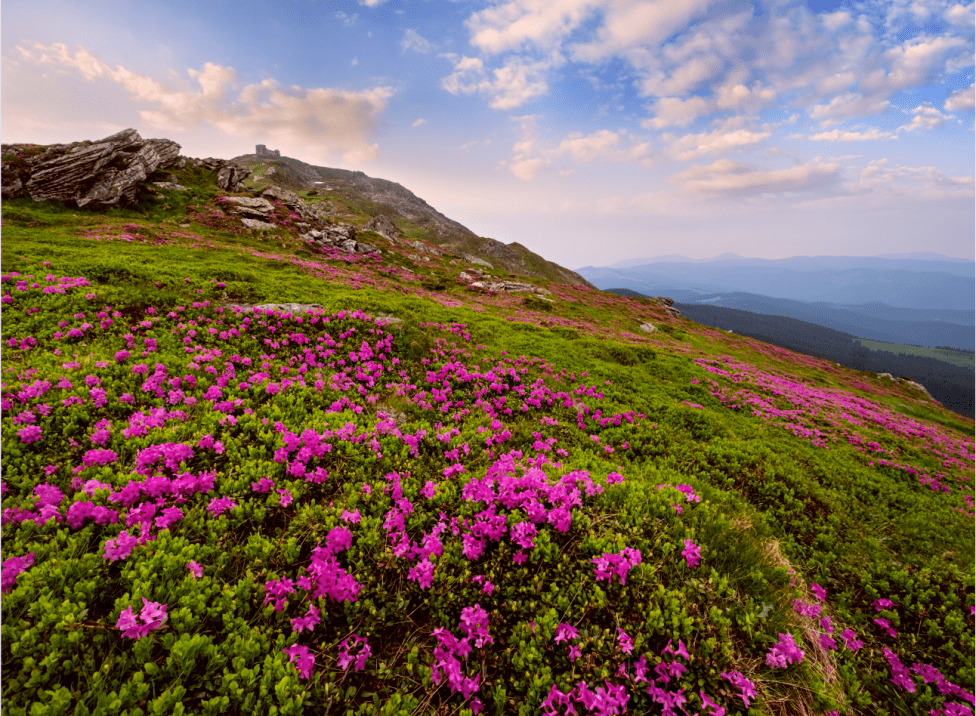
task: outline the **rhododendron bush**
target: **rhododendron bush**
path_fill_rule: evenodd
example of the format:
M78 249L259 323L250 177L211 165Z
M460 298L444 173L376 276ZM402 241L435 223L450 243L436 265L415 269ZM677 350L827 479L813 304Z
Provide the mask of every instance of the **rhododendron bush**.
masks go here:
M479 309L370 290L366 273L356 293L364 308L334 306L295 314L231 304L224 282L189 268L150 284L91 279L24 243L11 255L5 228L3 294L2 660L4 709L12 714L153 713L778 713L804 710L822 713L971 713L973 696L972 437L920 417L909 418L867 395L790 377L740 345L710 351L711 333L682 322L688 341L668 337L638 363L617 321L643 305L629 300L596 306L615 318L601 327L617 342L595 342L526 321L506 321L510 299L479 298ZM324 278L286 261L277 289L322 290ZM136 241L117 248L135 256L172 247ZM560 302L585 304L579 287L557 287ZM379 317L380 310L409 317L401 324Z

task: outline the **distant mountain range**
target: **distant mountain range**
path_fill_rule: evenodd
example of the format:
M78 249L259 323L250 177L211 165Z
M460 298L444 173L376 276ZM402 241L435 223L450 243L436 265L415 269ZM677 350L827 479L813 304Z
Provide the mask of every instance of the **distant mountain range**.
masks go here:
M676 300L686 300L681 294L703 296L730 293L745 293L808 303L823 303L839 307L879 303L894 308L972 310L976 293L976 262L923 253L868 257L822 256L773 260L744 258L732 253L705 260L693 260L678 256L657 257L649 263L633 263L642 259L620 262L614 266L581 268L577 272L600 289L628 288L646 295L666 295Z

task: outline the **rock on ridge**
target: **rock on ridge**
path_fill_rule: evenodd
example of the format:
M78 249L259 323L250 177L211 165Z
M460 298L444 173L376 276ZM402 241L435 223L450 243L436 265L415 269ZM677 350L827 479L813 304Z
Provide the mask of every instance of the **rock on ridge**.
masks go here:
M180 145L168 139L153 139L143 140L135 129L128 129L91 144L67 148L59 155L48 158L46 153L30 166L30 179L25 184L27 191L35 201L55 200L81 207L104 208L128 204L135 200L139 184L157 169L172 166L178 162Z

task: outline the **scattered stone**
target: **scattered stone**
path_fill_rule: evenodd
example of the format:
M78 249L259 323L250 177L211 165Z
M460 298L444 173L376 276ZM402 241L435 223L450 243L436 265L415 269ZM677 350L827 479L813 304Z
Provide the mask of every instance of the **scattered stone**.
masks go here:
M643 323L638 327L642 330L648 333L652 333L658 330L653 324L649 323Z
M469 274L463 271L459 273L459 278L462 280L470 282L474 280L474 277Z
M135 129L128 129L87 145L80 145L70 150L62 150L50 159L45 159L43 155L30 166L30 179L24 185L34 201L61 201L78 207L105 208L125 205L135 200L139 184L157 169L175 165L179 156L180 145L168 139L155 139L143 140Z
M463 258L470 263L486 267L489 269L494 269L493 265L483 259L473 255L464 253Z
M250 229L263 231L268 230L272 230L278 228L274 224L251 218L242 218L241 221L244 226Z
M172 191L188 191L188 188L173 182L169 181L163 182L153 182L153 184L161 189Z
M415 241L409 244L422 252L430 253L437 256L440 256L442 252L434 248L429 247L419 241Z
M356 232L356 227L348 224L339 224L337 225L327 225L321 230L312 230L301 235L301 239L320 245L327 245L336 247L351 253L373 254L381 252L376 246L355 240Z
M890 380L894 380L894 378L892 374L888 373L878 373L877 376L879 379L884 378L886 378Z

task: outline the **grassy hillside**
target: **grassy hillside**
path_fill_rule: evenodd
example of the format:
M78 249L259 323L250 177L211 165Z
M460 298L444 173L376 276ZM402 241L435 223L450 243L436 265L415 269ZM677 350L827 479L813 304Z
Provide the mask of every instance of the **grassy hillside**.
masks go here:
M20 199L3 203L2 286L2 697L8 714L515 714L554 713L853 714L970 713L974 672L973 424L906 386L668 316L659 302L539 280L552 297L478 292L457 279L465 264L445 255L420 262L376 236L382 258L305 245L287 214L275 214L276 231L252 235L222 213L212 172L174 171L189 191L103 215ZM284 302L318 305L303 313L251 307Z

